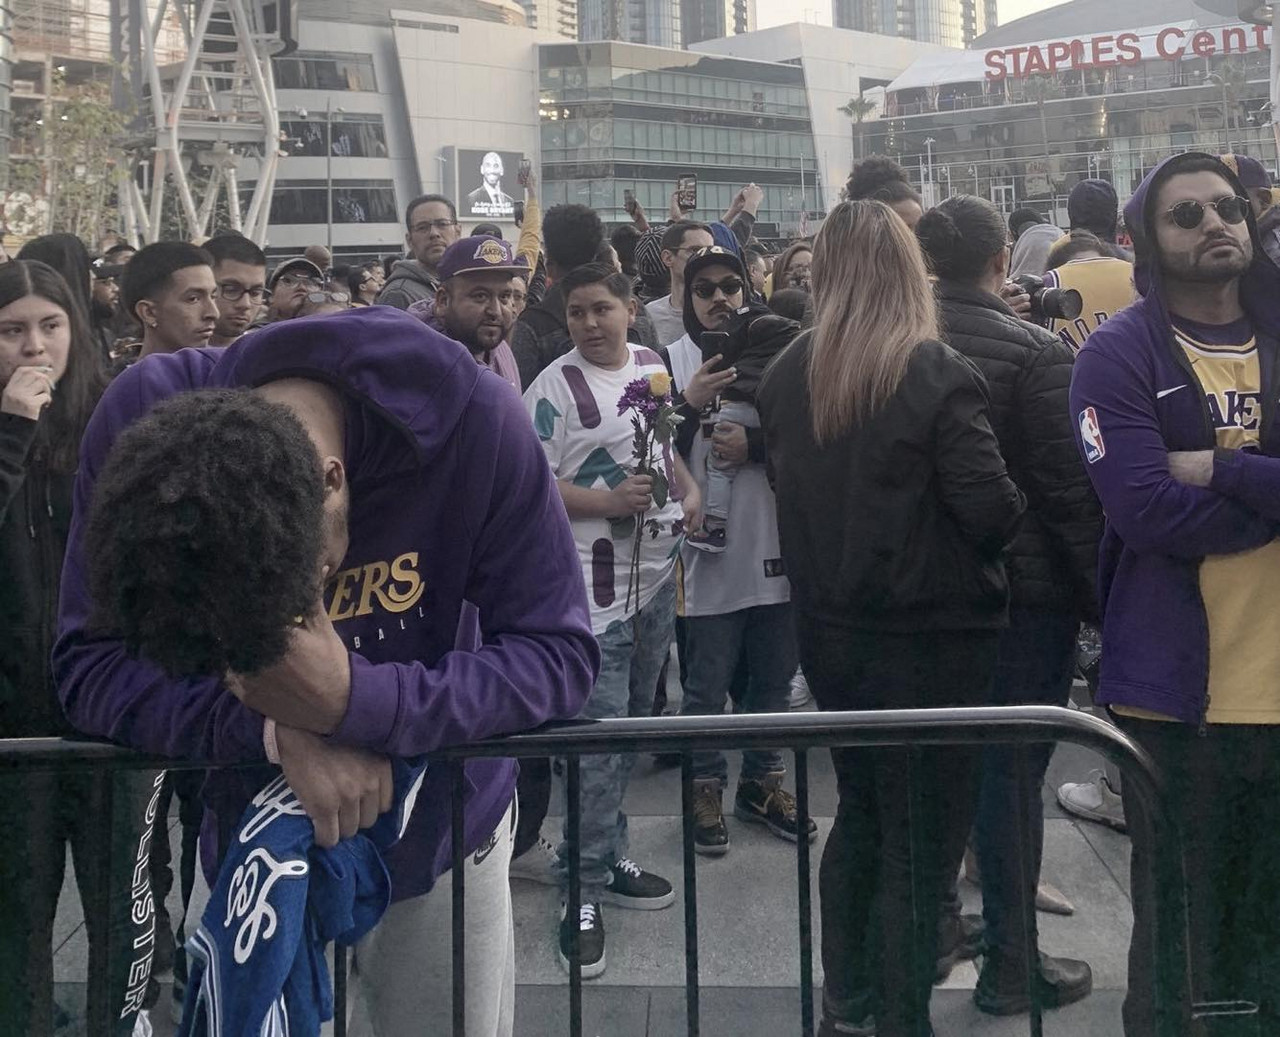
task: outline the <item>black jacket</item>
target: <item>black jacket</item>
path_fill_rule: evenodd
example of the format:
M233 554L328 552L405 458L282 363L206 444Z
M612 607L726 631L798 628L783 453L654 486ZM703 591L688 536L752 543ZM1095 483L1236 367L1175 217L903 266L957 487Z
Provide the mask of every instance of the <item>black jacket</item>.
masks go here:
M729 345L721 351L723 359L717 368L736 367L738 375L733 383L721 393L722 398L747 402L754 406L759 385L769 364L796 337L800 329L797 323L772 313L766 306L753 304L740 309L724 329L730 336ZM678 428L675 440L678 452L688 460L696 433L715 408L710 403L700 414L679 397L676 402L679 415L684 419ZM767 449L763 429L747 427L748 462L762 464L767 461ZM699 341L702 332L694 339L692 328L700 328L687 305L686 328L691 338L698 343L705 362L713 356ZM658 350L670 373L672 369L668 348Z
M1027 513L1006 558L1013 604L1075 613L1083 619L1096 619L1098 548L1103 526L1102 513L1077 448L1068 397L1074 357L1069 347L1047 330L1019 320L1001 299L980 289L943 281L938 286L947 342L980 369L987 380L992 420L1010 475L1027 497Z
M549 287L541 300L536 304L527 305L511 331L510 345L519 370L522 392L528 388L541 372L554 361L574 348L566 323L566 301L558 284Z
M521 381L521 392L525 391L541 372L555 360L575 348L567 328L566 312L567 301L558 285L552 285L538 303L528 305L512 328L510 345L516 361ZM656 337L651 320L641 305L634 325L628 332L628 342L657 350Z
M728 347L722 351L723 359L720 367L736 367L737 375L733 383L721 393L725 398L754 404L764 371L773 360L800 332L800 324L775 314L764 305L751 305L738 311L724 329L730 335ZM711 359L707 349L700 344L704 361Z
M71 514L73 475L51 472L43 459L43 451L37 439L37 422L7 413L0 413L0 574L0 718L0 738L64 735L71 733L56 696L49 661L56 630L58 591Z
M924 341L913 352L899 387L874 418L820 448L814 439L807 376L812 335L805 332L767 370L757 400L768 443L769 465L777 496L782 555L797 609L815 620L860 629L905 632L1002 628L1007 622L1008 587L1001 555L1016 529L1026 502L1010 478L989 423L987 396L981 375L959 354L937 341Z

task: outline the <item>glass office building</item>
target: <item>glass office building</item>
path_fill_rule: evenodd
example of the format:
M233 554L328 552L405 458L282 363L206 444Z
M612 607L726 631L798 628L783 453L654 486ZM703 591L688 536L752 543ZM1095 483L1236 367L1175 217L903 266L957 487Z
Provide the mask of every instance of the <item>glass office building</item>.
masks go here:
M838 27L879 34L905 37L919 41L955 47L968 46L976 37L997 25L996 0L833 0L833 23Z
M1018 21L966 52L922 57L889 86L884 118L864 125L866 149L893 155L914 174L929 202L960 192L988 197L1007 212L1026 204L1064 221L1066 198L1078 180L1098 176L1113 182L1123 202L1161 158L1186 150L1237 151L1257 156L1273 172L1278 164L1269 106L1270 31L1209 14L1187 2L1161 3L1161 21L1124 25L1125 10L1096 18L1072 18L1071 14L1101 8L1101 0L1080 0ZM1101 26L1091 34L1079 32L1086 25Z
M579 38L585 41L617 40L666 47L678 47L682 46L680 0L580 0L578 7Z
M798 225L802 212L820 207L821 189L815 169L813 135L801 66L601 42L575 45L545 45L540 48L539 104L544 204L579 202L595 208L606 222L627 222L623 192L631 189L652 219L664 220L677 179L690 173L698 177L698 217L712 218L724 210L744 183L754 181L764 189L761 236L775 236L781 227Z

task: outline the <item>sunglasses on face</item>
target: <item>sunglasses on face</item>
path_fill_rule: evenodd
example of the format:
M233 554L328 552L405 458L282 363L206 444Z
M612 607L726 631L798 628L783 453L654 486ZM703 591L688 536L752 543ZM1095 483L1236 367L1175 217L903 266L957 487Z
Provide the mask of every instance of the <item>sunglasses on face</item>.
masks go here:
M1202 223L1208 206L1214 208L1222 221L1229 225L1238 225L1244 221L1251 205L1248 199L1234 195L1228 195L1207 204L1192 200L1186 200L1176 203L1166 211L1174 224L1183 229L1194 229Z
M338 291L314 291L308 293L305 298L307 302L314 304L330 303L345 304L349 302L350 298L349 293Z
M711 299L717 291L722 292L727 298L741 293L744 287L744 282L737 278L728 278L719 282L699 281L692 286L693 293L698 297L705 300Z

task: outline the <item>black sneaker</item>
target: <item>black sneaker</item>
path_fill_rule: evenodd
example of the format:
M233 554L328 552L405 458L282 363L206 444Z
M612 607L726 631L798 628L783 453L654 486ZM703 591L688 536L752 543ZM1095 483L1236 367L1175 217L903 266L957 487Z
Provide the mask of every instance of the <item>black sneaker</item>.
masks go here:
M694 848L697 853L712 856L721 856L729 850L729 837L722 811L722 785L717 778L697 779L693 782L694 836Z
M674 902L675 894L671 883L659 876L645 871L632 860L623 857L613 865L602 899L621 907L638 910L656 910L668 907Z
M818 1037L876 1037L876 1022L869 996L863 995L845 999L832 998L824 988L822 1001L823 1015L818 1032Z
M596 903L585 903L580 906L578 914L578 944L582 978L593 978L603 974L606 968L605 935L601 907ZM567 905L562 905L562 917L559 928L558 957L566 972L570 971L570 943L572 931L572 920L569 916Z
M974 1003L984 1013L997 1016L1008 1016L1029 1012L1032 1000L1025 968L1021 961L993 953L986 957L974 995ZM1033 980L1036 984L1036 996L1044 1009L1058 1008L1080 1001L1092 992L1092 971L1085 961L1051 957L1041 952Z
M686 535L686 542L692 547L710 553L722 553L726 550L727 542L727 533L725 527L708 528L704 526L696 531Z
M874 1016L868 1016L859 1022L851 1022L837 1019L825 1014L818 1029L818 1037L876 1037L877 1030Z
M740 780L735 797L734 814L739 820L766 825L770 831L781 838L796 842L798 837L798 815L795 797L780 786L784 775L780 772L767 775L761 779ZM816 839L817 829L814 820L810 817L807 821L807 836L810 843Z

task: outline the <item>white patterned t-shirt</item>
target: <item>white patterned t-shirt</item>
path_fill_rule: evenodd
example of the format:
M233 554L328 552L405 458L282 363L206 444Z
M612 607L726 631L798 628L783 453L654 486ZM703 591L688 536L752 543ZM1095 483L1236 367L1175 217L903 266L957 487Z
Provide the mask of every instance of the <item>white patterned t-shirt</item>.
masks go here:
M667 371L660 357L650 349L629 345L630 359L621 370L611 371L588 362L577 349L557 359L538 375L523 398L556 479L587 489L606 490L614 488L635 470L631 411L619 417L618 403L630 381ZM627 602L635 523L633 519L574 518L571 522L591 606L593 634L601 634L613 623L627 619L647 603L673 571L683 540L683 509L673 495L663 508L652 507L638 518L645 526L640 555L640 577ZM666 479L675 494L671 448L661 449Z

